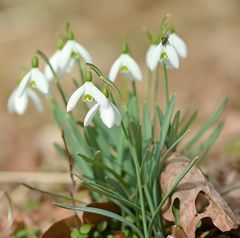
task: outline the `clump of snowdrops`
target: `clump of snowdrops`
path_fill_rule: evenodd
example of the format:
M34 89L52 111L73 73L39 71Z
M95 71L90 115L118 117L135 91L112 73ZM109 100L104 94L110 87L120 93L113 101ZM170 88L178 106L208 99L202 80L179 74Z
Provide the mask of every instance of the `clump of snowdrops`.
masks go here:
M71 157L72 163L71 175L73 180L80 179L81 183L90 190L94 201L112 201L120 207L121 213L117 214L103 209L83 206L74 201L72 205L54 204L64 208L104 215L121 223L123 230L131 231L132 237L146 238L151 237L164 237L165 230L162 215L162 207L183 177L187 174L194 164L199 163L206 155L219 135L223 125L222 121L201 141L203 134L217 122L226 104L226 99L221 103L216 112L199 130L196 134L188 137L182 147L178 149L179 144L189 134L189 130L198 113L188 108L183 112L175 109L176 96L168 90L168 71L178 69L182 60L187 57L187 47L183 40L177 35L167 15L162 21L156 35L146 32L150 43L146 55L146 63L149 74L148 78L143 79L142 70L131 52L128 42L124 40L120 56L113 62L108 75L104 74L95 64L88 50L78 42L69 23L67 24L65 37L58 39L57 49L49 59L42 51L38 50L32 59L31 69L26 73L9 98L8 107L9 111L21 115L26 112L29 102L31 100L39 111L43 109L39 93L45 95L53 107L53 112L56 122L62 133L66 145L55 144L56 149L65 157ZM176 150L192 158L187 166L179 175L172 187L166 194L162 194L159 182L159 177L164 167L164 162L169 155ZM120 73L129 81L128 95L126 100L116 84ZM62 86L61 76L70 79L76 89L73 93L66 91ZM141 103L136 86L140 81L144 81L146 90L144 103ZM164 94L164 110L158 103L159 94ZM39 60L43 60L46 65L43 72L39 67ZM79 70L79 76L71 75L74 66ZM51 92L55 86L62 101ZM158 85L162 79L164 87L160 89ZM79 171L82 176L75 176ZM119 81L118 86L123 82Z

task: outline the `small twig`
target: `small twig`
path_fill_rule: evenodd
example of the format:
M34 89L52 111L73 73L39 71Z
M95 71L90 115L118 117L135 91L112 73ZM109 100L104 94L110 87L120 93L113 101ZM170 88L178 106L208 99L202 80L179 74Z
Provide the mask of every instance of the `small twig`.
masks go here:
M72 199L72 205L75 206L76 206L75 194L76 182L74 178L73 168L74 164L74 160L70 152L69 152L67 144L65 138L63 128L62 130L62 134L61 134L64 144L65 152L68 159L69 167L69 171L70 175L71 183L70 195ZM77 218L75 219L76 227L77 227L81 226L80 225L78 220ZM74 211L76 218L78 216L76 211Z

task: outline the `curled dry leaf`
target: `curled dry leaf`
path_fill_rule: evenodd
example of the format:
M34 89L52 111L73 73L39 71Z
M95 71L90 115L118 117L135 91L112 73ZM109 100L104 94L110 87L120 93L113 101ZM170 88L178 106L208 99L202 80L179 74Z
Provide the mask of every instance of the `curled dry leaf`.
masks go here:
M70 238L71 236L72 229L80 226L81 224L80 218L76 215L74 215L67 218L61 220L53 224L47 231L42 234L41 238Z
M163 212L164 218L169 221L174 221L174 216L172 211L174 202L178 199L179 203L179 208L180 224L183 230L188 236L190 238L194 238L197 225L203 218L210 218L215 226L223 232L238 228L239 221L226 202L207 179L201 170L196 166L194 166L178 185L170 200L164 205ZM163 194L169 190L175 180L189 162L188 158L174 152L166 161L165 167L160 177L160 182Z

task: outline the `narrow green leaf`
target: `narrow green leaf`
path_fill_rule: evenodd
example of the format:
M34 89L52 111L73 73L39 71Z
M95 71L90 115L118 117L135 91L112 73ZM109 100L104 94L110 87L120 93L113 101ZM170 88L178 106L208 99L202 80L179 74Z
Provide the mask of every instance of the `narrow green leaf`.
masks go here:
M36 191L49 196L57 198L63 199L67 201L72 201L72 198L68 196L56 193L51 192L37 188L30 185L26 183L21 183L23 186L31 190ZM78 203L79 202L83 203L82 201L75 199Z
M71 210L78 211L87 212L91 213L108 217L119 221L124 224L129 226L130 227L140 236L138 237L144 238L142 233L140 229L133 224L128 221L128 220L117 214L106 210L97 208L89 207L72 206L66 205L61 204L57 203L54 202L53 204L60 207Z
M144 132L143 133L144 137L144 141L148 143L148 144L151 143L152 139L152 125L150 115L148 102L146 101L144 102L143 117L143 128Z
M220 104L213 116L205 123L203 125L192 139L187 144L182 150L182 152L186 154L196 143L209 128L217 121L222 114L227 104L228 100L229 99L225 98L224 99Z

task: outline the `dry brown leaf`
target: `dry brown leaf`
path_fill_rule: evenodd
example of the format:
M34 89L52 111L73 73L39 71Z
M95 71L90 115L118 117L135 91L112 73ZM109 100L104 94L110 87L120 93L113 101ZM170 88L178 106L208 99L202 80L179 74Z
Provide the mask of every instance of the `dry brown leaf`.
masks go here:
M81 224L80 218L76 215L74 215L67 218L61 220L53 224L47 231L42 234L41 238L70 238L71 236L72 229L80 226Z
M84 223L95 224L98 222L105 221L109 221L112 219L104 216L91 213L87 212L84 212L83 215L83 219ZM114 213L118 213L120 212L120 208L115 204L112 202L104 202L100 203L96 202L97 203L92 203L87 206L89 207L98 208L113 212Z
M180 206L180 223L183 230L188 236L190 238L195 238L195 230L198 222L204 218L210 218L215 226L223 232L238 228L239 221L223 198L221 196L215 189L213 185L207 179L201 170L196 166L194 166L182 180L177 187L170 200L164 206L163 211L164 209L163 215L166 220L170 221L174 221L174 216L172 212L172 207L175 200L179 198ZM175 180L189 162L188 158L179 154L175 153L166 160L166 165L160 177L160 182L163 194L169 190Z
M187 238L187 237L183 230L180 228L176 226L172 226L172 232L171 236L174 238Z

